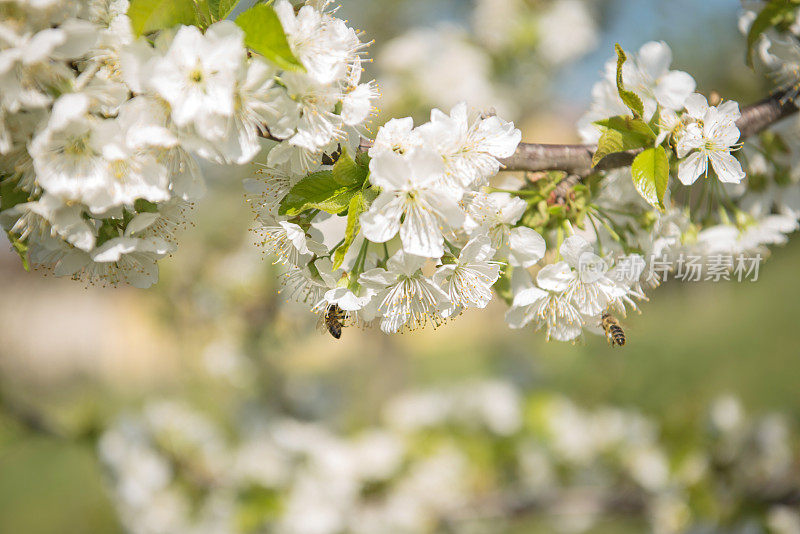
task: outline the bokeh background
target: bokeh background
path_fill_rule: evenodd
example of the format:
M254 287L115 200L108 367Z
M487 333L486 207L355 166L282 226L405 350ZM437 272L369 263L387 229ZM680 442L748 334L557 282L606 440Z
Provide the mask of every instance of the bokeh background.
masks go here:
M481 312L470 311L444 327L389 337L375 330L346 329L340 342L315 332L316 317L279 294L279 270L252 245L252 218L239 181L255 169L207 168L211 192L195 209L194 225L183 231L180 250L162 263L161 282L152 290L97 288L24 271L4 241L0 246L0 532L28 534L123 532L108 471L98 459L97 440L120 417L163 399L179 399L224 426L233 413L256 409L317 422L342 434L379 423L386 403L401 392L422 388L444 388L489 380L512 384L523 398L561 396L588 411L611 405L642 413L657 424L661 441L678 452L699 440L707 428L709 408L721 397L737 399L749 414L779 413L794 437L800 411L800 334L797 327L800 310L800 239L774 251L755 283L668 283L652 293L652 302L624 320L629 344L614 350L599 336L576 345L549 343L533 330L513 331L506 327L500 302ZM567 40L540 36L533 21L486 17L512 1L482 1L484 13L467 0L344 0L338 13L375 40L368 69L382 87L381 117L409 114L423 119L432 105L446 108L464 98L477 109L497 108L519 125L527 142L575 142L574 124L588 104L591 87L618 42L631 51L650 40L666 40L674 49L674 67L694 74L701 92L715 91L744 103L758 100L770 89L768 80L744 67L744 41L736 28L740 4L732 0L597 0L585 3L591 16L590 31L575 24L549 29ZM592 532L645 532L649 524L624 517L585 525ZM511 521L488 532L550 532L534 517ZM549 3L519 0L531 12ZM497 37L504 33L515 35L507 43Z

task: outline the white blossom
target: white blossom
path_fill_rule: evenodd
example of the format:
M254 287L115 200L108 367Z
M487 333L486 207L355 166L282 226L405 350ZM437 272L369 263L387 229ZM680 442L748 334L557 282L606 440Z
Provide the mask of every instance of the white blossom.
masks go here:
M381 328L384 332L391 333L399 332L406 328L413 329L425 325L429 319L437 324L437 317L443 309L451 304L447 294L420 270L427 259L400 251L389 259L386 269L376 268L360 274L359 282L366 287L377 290L378 313L381 317Z
M562 341L573 340L581 334L583 321L580 313L566 294L573 276L570 266L564 261L558 263L547 265L540 270L536 279L537 287L531 284L529 279L524 279L515 289L513 302L506 314L506 321L511 328L521 328L534 320L538 328L545 327L547 338Z
M434 279L448 295L453 305L452 309L442 314L446 317L455 315L463 308L485 308L492 298L492 287L499 277L500 271L500 264L490 262L495 252L491 245L489 237L485 235L479 235L472 238L463 248L454 263L446 263L440 266L434 275Z
M466 104L462 102L452 109L449 116L435 108L431 113L431 121L417 128L423 144L441 154L444 160L447 179L455 182L456 186L465 187L484 184L485 180L497 173L501 166L498 158L510 157L516 149L521 139L521 133L511 122L505 121L496 116L469 120Z
M205 139L215 141L222 140L227 131L227 124L234 111L234 93L238 72L245 57L242 31L232 21L220 21L209 27L203 35L196 26L184 26L179 29L165 55L155 61L147 84L171 105L171 118L178 127L193 127L196 134Z
M399 232L405 250L408 254L437 258L443 254L443 227L460 227L465 216L457 203L459 199L438 186L444 170L443 162L437 154L426 149L418 148L402 155L388 154L370 161L370 182L381 188L381 192L368 211L361 216L361 225L364 236L371 241L378 243L387 242Z
M709 105L703 95L695 94L686 100L687 114L698 122L688 125L678 142L678 157L685 158L679 165L678 178L685 185L691 185L701 176L707 173L709 160L720 181L730 183L738 183L746 176L741 165L731 153L736 147L740 134L735 122L740 116L738 104L730 100L718 107Z

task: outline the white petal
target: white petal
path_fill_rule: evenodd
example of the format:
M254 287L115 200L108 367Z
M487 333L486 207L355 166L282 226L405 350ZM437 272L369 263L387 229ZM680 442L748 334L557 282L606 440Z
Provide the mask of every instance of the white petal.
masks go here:
M489 236L485 234L478 234L472 238L463 248L459 256L459 262L464 263L481 262L491 260L495 252L491 245L491 240Z
M377 243L382 243L388 241L397 234L400 228L400 218L402 214L402 199L398 198L392 193L387 191L380 194L367 212L362 214L360 218L360 222L363 235L370 241Z
M513 306L516 307L523 307L531 305L543 299L547 298L548 292L536 287L529 287L518 292L514 295Z
M405 213L405 219L400 229L400 235L404 250L408 253L419 256L433 258L440 258L443 254L443 239L437 219L430 210L417 206Z
M687 98L684 104L688 114L695 119L700 120L704 118L705 114L709 107L707 100L704 96L698 93L694 93Z
M740 163L733 155L725 151L713 151L710 155L711 163L720 181L726 183L739 183L745 176Z
M669 67L672 62L672 53L670 47L664 42L651 41L643 45L639 50L637 56L637 61L638 67L648 75L652 80L657 80L669 72Z
M554 291L558 292L566 290L569 286L570 282L576 279L577 275L564 260L557 263L547 265L540 270L536 277L537 285L541 288L550 291Z
M693 77L686 72L678 71L671 71L660 79L654 93L657 100L664 108L671 110L679 110L683 108L688 97L692 94L696 87L696 83Z
M157 213L145 212L136 215L127 225L125 231L125 236L128 237L132 236L137 233L142 231L151 226L161 215Z
M99 247L91 254L92 260L99 263L116 262L124 255L136 251L142 242L140 239L129 237L118 237L110 240Z
M529 267L537 263L544 255L546 248L546 243L542 236L532 229L525 227L512 228L509 234L510 250L508 259L510 264L514 266Z
M378 289L382 289L395 283L397 279L397 274L381 268L375 268L361 273L358 282L367 287Z
M592 247L585 238L575 235L566 238L559 249L559 252L562 257L570 266L575 267L579 266L581 255L586 252L592 252Z
M390 152L381 155L371 160L369 165L370 169L370 182L386 191L399 191L408 188L412 174L409 160L404 156Z
M701 152L695 152L679 163L678 178L683 184L688 186L693 184L700 176L706 173L708 161L706 156Z

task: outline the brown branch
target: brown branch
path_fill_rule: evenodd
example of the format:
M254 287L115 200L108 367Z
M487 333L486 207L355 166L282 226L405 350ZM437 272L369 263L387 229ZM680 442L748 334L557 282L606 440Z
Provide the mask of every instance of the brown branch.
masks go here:
M642 150L634 150L611 154L602 159L596 167L592 168L592 157L598 146L590 144L554 144L520 143L514 154L508 158L500 160L506 171L528 171L532 172L558 170L585 177L593 170L610 170L630 166L634 158ZM753 136L775 123L798 112L798 108L788 94L786 89L774 93L761 101L741 109L741 116L736 123L740 131L740 141ZM373 145L372 140L362 138L358 149L365 152ZM271 135L267 127L263 126L259 133L264 138L277 141L282 140ZM336 153L328 156L331 165L339 157Z
M597 145L564 145L521 143L518 147L515 154L501 161L507 171L533 171L560 170L583 176L592 171L591 160ZM796 113L799 109L788 96L786 91L779 91L759 102L743 108L736 124L740 131L740 140L752 137L780 120ZM594 168L598 170L609 170L629 166L638 152L634 150L608 155Z

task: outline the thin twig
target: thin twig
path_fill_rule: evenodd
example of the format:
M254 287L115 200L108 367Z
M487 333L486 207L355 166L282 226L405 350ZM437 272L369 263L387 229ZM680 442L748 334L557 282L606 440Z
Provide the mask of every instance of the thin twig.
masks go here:
M598 146L590 144L554 144L520 143L514 154L508 158L500 160L506 171L528 171L532 172L558 170L584 177L594 170L610 170L630 166L634 158L642 150L634 150L611 154L605 157L593 169L591 160ZM741 116L736 123L740 131L740 141L753 136L775 123L798 112L798 108L789 96L785 89L774 93L761 101L741 109ZM373 140L362 138L359 145L359 150L366 151L372 146ZM267 127L262 127L261 137L277 141L282 141L271 135ZM330 157L331 164L337 160L336 154Z
M583 176L592 171L591 160L597 146L588 144L564 145L521 143L514 155L501 161L507 171L534 171L559 170ZM740 141L753 136L775 123L798 112L798 108L788 96L786 91L778 91L763 100L742 109L741 116L736 123L740 131ZM635 150L608 155L594 169L599 170L609 170L629 166L639 151Z

